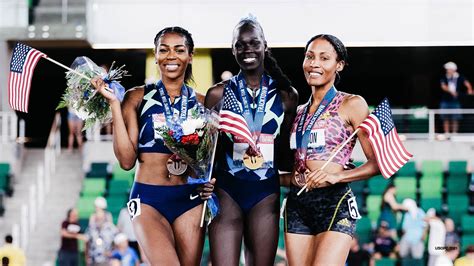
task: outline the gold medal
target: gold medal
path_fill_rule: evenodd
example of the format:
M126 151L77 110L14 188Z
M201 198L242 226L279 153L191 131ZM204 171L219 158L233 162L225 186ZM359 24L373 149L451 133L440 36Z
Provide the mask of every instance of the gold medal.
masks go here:
M180 159L172 159L172 157L170 157L167 162L167 168L170 174L173 175L181 175L185 173L188 167L186 163Z
M264 158L262 154L252 155L245 153L243 157L243 162L247 169L254 170L261 168L264 162Z

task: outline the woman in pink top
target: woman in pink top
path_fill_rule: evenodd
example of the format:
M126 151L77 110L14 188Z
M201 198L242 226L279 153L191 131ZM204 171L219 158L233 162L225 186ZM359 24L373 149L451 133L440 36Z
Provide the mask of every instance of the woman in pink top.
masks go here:
M346 145L325 168L321 169L328 160L334 150L346 140L369 114L367 103L362 97L338 91L334 85L347 62L347 50L339 39L331 35L317 35L310 39L306 46L303 67L304 73L312 94L308 102L298 108L298 113L294 123L291 139L291 147L296 150L295 170L292 179L285 214L285 238L288 261L290 265L344 265L351 245L351 240L354 233L356 220L360 218L355 198L347 183L368 178L380 173L366 133L360 131L357 135L368 161L358 168L344 171L344 165L349 159L356 141L355 138ZM306 184L307 190L298 196L297 192Z

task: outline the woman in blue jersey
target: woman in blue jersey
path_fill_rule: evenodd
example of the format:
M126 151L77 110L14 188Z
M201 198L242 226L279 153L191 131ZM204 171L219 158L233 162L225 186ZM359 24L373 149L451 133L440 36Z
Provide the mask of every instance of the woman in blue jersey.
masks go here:
M278 242L279 192L279 169L291 171L292 153L289 148L289 133L297 105L297 93L270 54L262 28L254 17L242 19L234 29L232 51L240 68L240 73L229 80L215 85L209 90L206 96L205 104L209 109L222 103L221 116L221 134L219 138L219 147L214 175L217 179L217 191L220 207L220 214L214 219L209 228L212 265L238 265L242 241L244 239L246 265L273 265Z
M160 71L161 78L157 83L134 88L128 91L121 105L116 96L106 90L103 80L99 78L93 79L92 83L109 101L113 113L114 152L123 169L132 169L138 159L134 184L131 192L128 207L132 220L134 231L150 265L199 265L203 247L204 231L200 226L200 217L202 209L202 202L210 197L213 187L211 183L199 188L197 184L188 184L188 171L184 171L186 166L170 159L172 152L164 145L162 137L153 129L165 125L172 119L185 119L188 111L205 98L185 84L190 80L194 44L190 33L181 27L170 27L162 30L155 36L155 59Z

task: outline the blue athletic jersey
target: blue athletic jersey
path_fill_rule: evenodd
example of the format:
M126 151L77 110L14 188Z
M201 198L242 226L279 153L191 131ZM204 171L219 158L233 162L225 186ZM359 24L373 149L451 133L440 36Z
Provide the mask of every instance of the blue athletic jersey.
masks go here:
M144 91L144 95L140 106L138 110L139 115L138 120L139 130L138 153L163 153L172 154L172 152L164 145L162 137L155 131L155 128L166 126L166 119L165 112L156 84L146 84ZM197 101L195 92L191 87L185 86L188 91L188 111L196 105ZM173 111L173 117L179 118L181 102L181 96L175 98L174 103L169 103Z
M260 137L257 145L264 158L264 163L261 169L253 170L249 170L243 164L243 156L249 146L245 141L228 133L222 133L220 138L221 156L216 156L217 162L216 166L218 171L225 171L238 178L246 180L263 180L274 177L278 174L278 169L276 163L275 151L279 141L278 138L280 132L280 128L284 117L284 109L282 101L277 89L275 87L274 81L270 78L268 87L268 92L266 100L265 111ZM231 90L239 101L238 103L241 113L243 109L239 89L237 85L237 76L234 76L223 90ZM246 88L247 97L252 102L252 89ZM252 114L255 116L256 106L250 103ZM261 87L254 96L256 102L261 92Z

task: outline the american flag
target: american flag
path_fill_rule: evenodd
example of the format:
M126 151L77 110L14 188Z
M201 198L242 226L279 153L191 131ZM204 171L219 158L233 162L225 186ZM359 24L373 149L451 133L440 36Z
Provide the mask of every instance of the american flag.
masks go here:
M376 157L377 162L382 175L386 178L388 178L396 172L405 164L409 161L412 156L404 147L399 137L392 118L392 114L389 103L386 97L362 123L360 127L369 134L369 140Z
M28 113L28 108L29 96L31 85L31 81L34 69L37 63L41 57L46 57L45 54L35 49L21 43L17 43L14 49L10 64L9 89L9 101L10 105L13 109Z
M245 119L242 115L241 108L237 99L235 95L230 88L224 88L224 102L222 108L220 112L220 117L219 128L220 130L245 139L252 146L254 146L254 142L250 131L247 123Z

